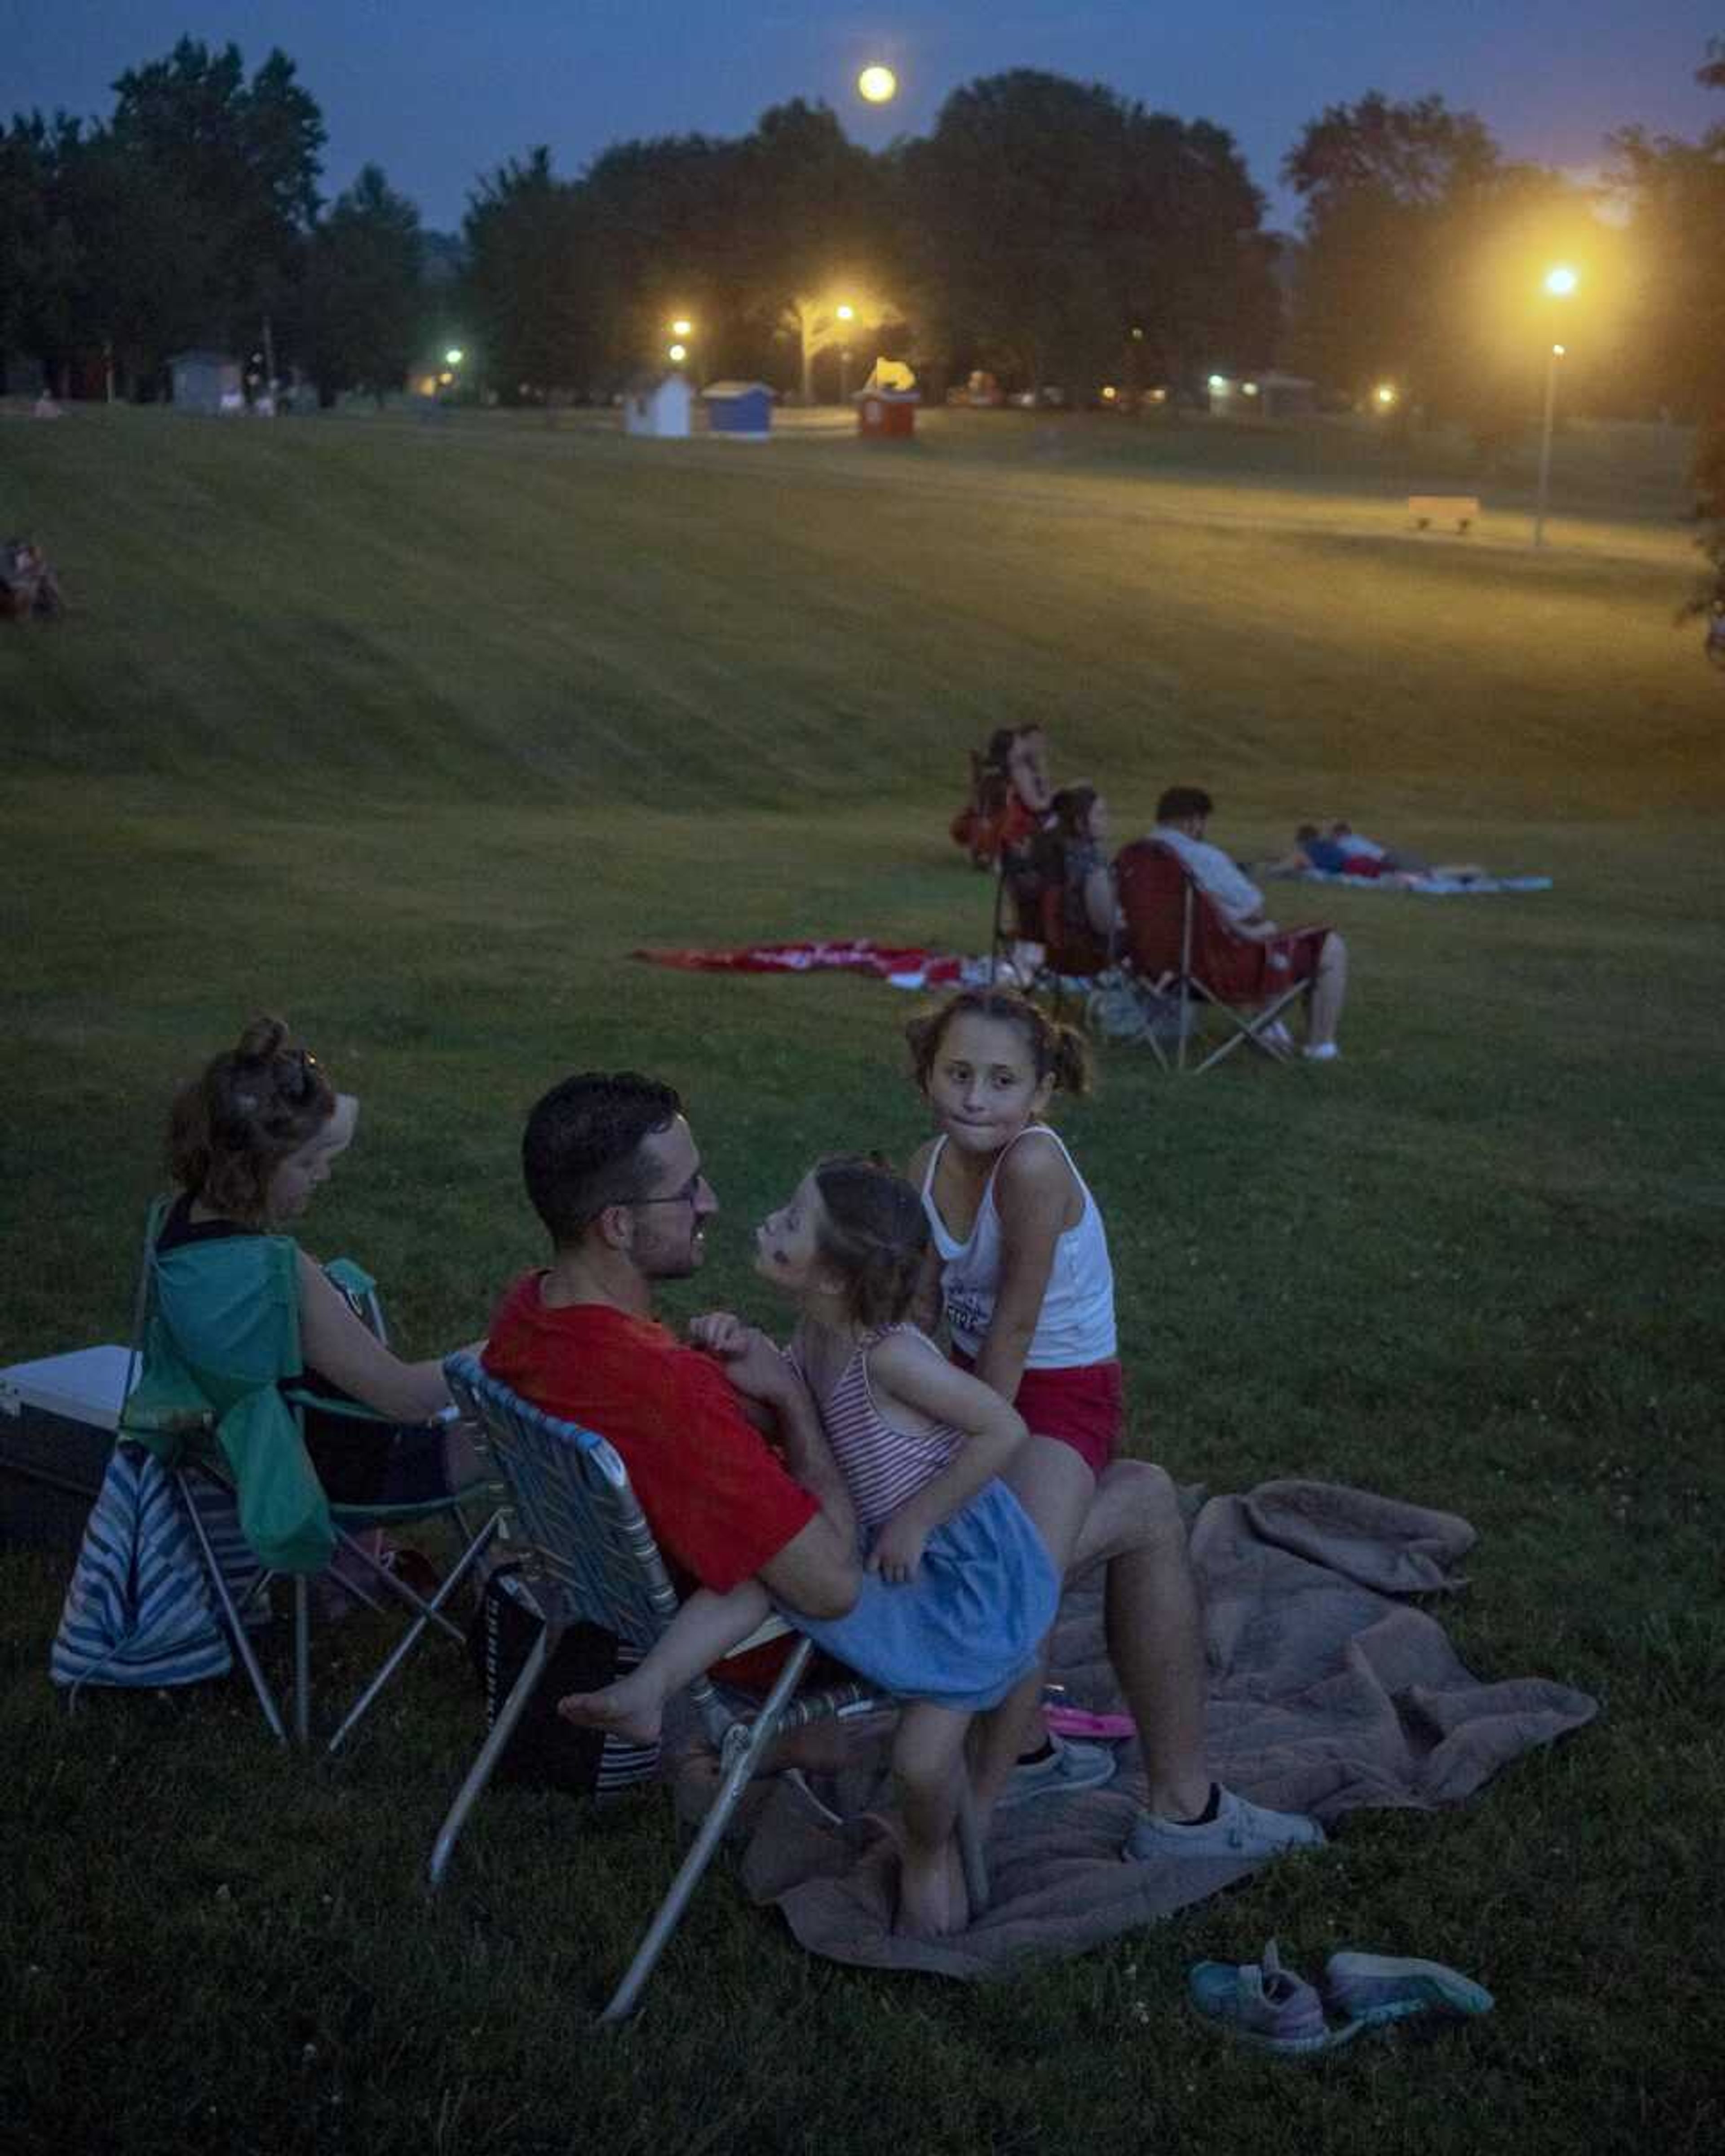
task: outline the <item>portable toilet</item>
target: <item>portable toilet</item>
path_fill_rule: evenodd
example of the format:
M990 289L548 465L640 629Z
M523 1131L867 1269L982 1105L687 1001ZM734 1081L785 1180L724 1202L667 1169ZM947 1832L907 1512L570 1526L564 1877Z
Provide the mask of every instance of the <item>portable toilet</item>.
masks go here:
M686 439L691 432L691 393L686 378L679 372L638 377L628 385L624 404L624 431L629 436Z
M701 393L708 411L711 432L739 440L767 440L770 435L774 394L769 386L758 382L721 381L708 385Z
M918 390L879 388L869 388L857 393L859 435L865 440L909 439L914 435L916 410L921 400Z

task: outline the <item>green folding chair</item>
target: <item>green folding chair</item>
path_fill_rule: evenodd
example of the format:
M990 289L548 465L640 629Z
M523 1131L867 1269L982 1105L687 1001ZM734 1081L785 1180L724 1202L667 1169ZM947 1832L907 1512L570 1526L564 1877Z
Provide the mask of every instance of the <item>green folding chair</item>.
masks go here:
M465 1646L465 1634L446 1613L448 1604L477 1568L498 1527L490 1487L482 1478L434 1502L391 1506L331 1505L325 1496L304 1447L303 1414L309 1405L355 1419L384 1420L359 1404L322 1399L293 1383L300 1373L296 1247L288 1237L249 1235L187 1244L163 1255L157 1245L167 1200L152 1206L145 1240L134 1342L142 1365L121 1415L119 1435L149 1447L177 1478L212 1590L272 1734L287 1743L284 1717L249 1640L244 1613L279 1576L293 1585L293 1735L303 1748L312 1735L311 1584L341 1552L348 1560L341 1589L374 1611L405 1610L409 1622L327 1740L327 1752L340 1749L429 1628ZM429 1600L393 1573L361 1539L376 1530L427 1522L446 1523L456 1532L460 1551ZM236 1593L226 1578L193 1494L199 1478L230 1491L258 1570ZM359 1314L384 1337L374 1281L352 1261L336 1260L327 1270Z

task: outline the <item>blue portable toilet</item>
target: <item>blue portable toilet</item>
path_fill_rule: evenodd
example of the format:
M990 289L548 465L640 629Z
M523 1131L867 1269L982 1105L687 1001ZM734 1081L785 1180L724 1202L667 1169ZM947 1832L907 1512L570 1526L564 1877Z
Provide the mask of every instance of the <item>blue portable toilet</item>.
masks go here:
M762 441L769 439L774 396L770 386L759 382L720 381L709 385L701 393L708 411L710 432L735 439Z

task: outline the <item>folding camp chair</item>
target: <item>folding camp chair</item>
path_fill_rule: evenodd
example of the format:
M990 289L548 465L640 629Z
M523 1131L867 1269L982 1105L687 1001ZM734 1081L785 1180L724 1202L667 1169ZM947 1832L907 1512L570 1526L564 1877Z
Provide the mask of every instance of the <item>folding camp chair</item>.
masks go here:
M1070 983L1092 984L1111 966L1111 956L1104 942L1086 927L1076 931L1066 918L1065 886L1051 882L1045 883L1037 896L1044 959L1042 968L1032 984L1032 992L1048 993L1058 1017L1065 1011Z
M216 1604L273 1735L288 1741L281 1712L247 1635L246 1616L279 1576L293 1582L294 1737L308 1746L311 1726L311 1583L340 1550L349 1563L341 1589L375 1612L403 1605L411 1620L327 1741L331 1753L344 1743L427 1630L434 1626L465 1649L465 1635L444 1610L475 1570L496 1530L496 1515L483 1480L432 1502L388 1505L329 1504L305 1455L301 1424L308 1405L357 1419L377 1420L359 1404L313 1397L294 1382L300 1376L295 1246L285 1238L255 1235L187 1244L163 1257L156 1246L167 1205L158 1201L146 1226L135 1335L143 1368L121 1414L119 1435L154 1450L175 1478ZM454 1526L464 1546L429 1600L398 1576L361 1538L390 1526L439 1521ZM236 1592L213 1541L198 1486L213 1486L233 1496L256 1568ZM372 1281L348 1260L329 1268L333 1281L382 1336L382 1321ZM475 1526L468 1508L483 1505L484 1520Z
M493 1461L508 1492L502 1538L526 1553L521 1574L546 1621L438 1832L428 1870L431 1888L441 1883L469 1814L490 1779L564 1632L577 1621L596 1623L644 1653L675 1618L679 1599L619 1455L602 1436L535 1409L460 1352L444 1363L452 1394L484 1430ZM891 1700L859 1681L804 1694L800 1692L813 1643L792 1634L787 1659L763 1702L742 1704L701 1676L688 1692L721 1764L717 1794L600 2020L624 2020L632 2010L719 1845L738 1801L775 1738L822 1719L863 1716L891 1707ZM987 1880L976 1824L967 1800L961 1812L959 1835L971 1904L978 1912L987 1905ZM775 1622L747 1644L786 1630Z
M1139 993L1178 1007L1173 1062L1152 1029L1145 1035L1163 1066L1186 1071L1189 1042L1197 1020L1204 1014L1216 1014L1228 1029L1222 1041L1192 1068L1195 1075L1209 1069L1245 1043L1276 1060L1287 1060L1292 1052L1281 1020L1291 1006L1312 993L1313 975L1295 976L1301 942L1327 932L1316 927L1286 932L1265 942L1244 937L1230 925L1174 850L1152 838L1129 844L1115 857L1115 877L1124 921L1124 957Z

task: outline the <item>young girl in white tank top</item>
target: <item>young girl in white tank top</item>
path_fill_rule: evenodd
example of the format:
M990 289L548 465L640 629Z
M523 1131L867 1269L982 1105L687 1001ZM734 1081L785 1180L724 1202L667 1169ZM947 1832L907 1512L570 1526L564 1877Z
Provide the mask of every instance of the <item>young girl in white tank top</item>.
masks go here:
M1014 992L966 990L906 1029L916 1076L933 1111L937 1133L912 1162L932 1235L939 1295L956 1361L1014 1404L1032 1434L1009 1477L1060 1571L1070 1566L1099 1479L1115 1457L1122 1432L1123 1390L1117 1345L1112 1271L1100 1209L1062 1140L1041 1120L1055 1093L1088 1089L1083 1039ZM978 1780L983 1803L1010 1803L1091 1787L1112 1778L1115 1758L1105 1747L1060 1742L1040 1722L1038 1682L1033 1679L985 1734ZM922 1301L935 1301L932 1276Z
M934 1113L938 1133L913 1163L938 1261L940 1296L956 1358L1017 1404L1032 1433L1069 1445L1096 1477L1112 1458L1121 1436L1122 1392L1117 1345L1112 1271L1100 1209L1064 1142L1041 1119L1055 1091L1085 1091L1088 1075L1081 1039L1015 993L968 990L907 1029L916 1075Z

